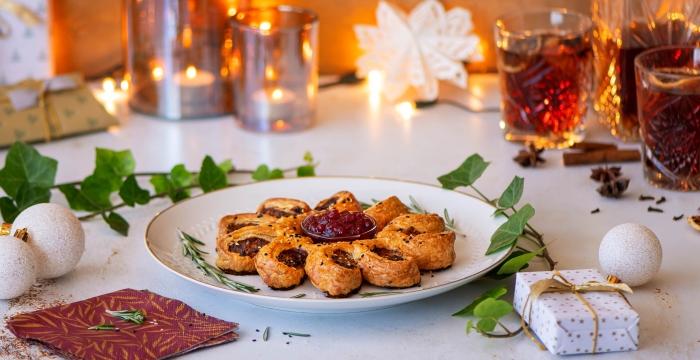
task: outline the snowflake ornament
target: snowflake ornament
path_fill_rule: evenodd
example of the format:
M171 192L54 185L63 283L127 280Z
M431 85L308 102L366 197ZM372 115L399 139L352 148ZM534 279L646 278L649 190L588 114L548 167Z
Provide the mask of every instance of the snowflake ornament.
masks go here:
M438 95L438 80L446 80L462 88L467 86L467 74L463 62L468 60L477 61L482 60L478 50L479 38L470 32L474 29L469 10L457 7L445 12L444 6L437 0L426 0L418 4L408 15L397 7L384 1L380 1L376 11L377 26L357 25L354 28L360 47L366 53L355 62L360 76L365 76L372 70L380 70L384 75L384 95L390 100L395 100L404 94L411 86L415 89L420 100L435 100Z

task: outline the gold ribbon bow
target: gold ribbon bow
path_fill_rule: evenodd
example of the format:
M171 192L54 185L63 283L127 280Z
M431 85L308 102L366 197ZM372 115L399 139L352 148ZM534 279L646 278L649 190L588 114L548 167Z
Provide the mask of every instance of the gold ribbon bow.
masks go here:
M540 280L534 283L530 287L530 293L527 298L523 307L523 315L521 318L521 325L525 333L540 349L545 350L544 344L534 336L525 320L525 314L527 311L527 318L531 319L532 305L542 294L549 293L571 292L580 301L591 315L594 322L594 329L592 339L592 353L596 353L599 328L599 321L597 313L590 303L580 294L584 292L616 292L621 294L626 302L627 300L622 293L632 293L632 289L627 284L621 283L605 283L590 281L583 284L574 284L568 281L559 271L554 270L551 278Z
M24 5L12 0L0 0L0 12L5 11L10 13L29 26L34 26L43 23L41 16ZM0 19L0 38L7 37L11 34L11 29L8 23L1 18Z

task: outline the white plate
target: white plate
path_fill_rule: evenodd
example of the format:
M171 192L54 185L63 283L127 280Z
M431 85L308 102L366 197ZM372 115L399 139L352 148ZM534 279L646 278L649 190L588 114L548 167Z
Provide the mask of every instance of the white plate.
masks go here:
M496 266L510 253L508 249L488 256L484 254L489 245L490 237L504 219L492 217L493 207L468 195L430 185L385 179L336 177L314 177L276 180L233 187L195 197L174 205L158 214L151 222L146 231L146 247L154 258L169 270L189 281L218 290L236 299L260 306L290 311L324 313L357 312L393 306L430 297L453 289L478 278ZM204 250L210 253L205 260L213 264L215 260L215 242L217 222L222 215L245 212L253 212L261 201L273 197L284 197L301 199L313 206L320 200L340 190L352 191L360 201L369 202L373 199L383 199L394 194L407 204L411 195L426 210L440 214L446 209L455 220L457 230L466 236L458 236L455 243L456 259L452 267L444 271L422 274L421 286L397 291L402 293L382 296L364 297L357 295L343 299L328 299L308 281L295 289L283 291L272 290L265 285L258 276L230 276L236 280L259 287L260 291L250 294L232 290L203 275L190 259L183 256L176 230L180 229L194 236L205 243ZM365 284L359 292L388 291ZM290 298L301 293L307 294L302 298Z

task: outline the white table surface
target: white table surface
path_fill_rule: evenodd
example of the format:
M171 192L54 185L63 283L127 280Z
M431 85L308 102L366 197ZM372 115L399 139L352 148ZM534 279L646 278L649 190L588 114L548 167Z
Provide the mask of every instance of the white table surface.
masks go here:
M626 196L619 200L602 198L595 192L596 184L588 178L591 167L564 168L560 151L545 151L546 165L537 169L523 169L510 159L521 147L501 139L498 113L471 114L445 104L420 111L408 120L401 117L392 105L370 106L365 86L328 88L320 93L317 125L309 130L291 134L257 134L238 129L230 117L184 122L168 122L118 109L122 123L120 129L37 145L40 152L59 160L58 182L82 179L93 170L94 148L131 149L137 161L137 171L167 171L175 164L182 162L195 170L207 153L219 160L231 157L238 168L252 168L262 162L281 167L298 165L305 150L310 150L319 162L318 175L377 176L436 183L436 177L458 166L469 155L477 151L492 164L477 185L487 194L497 197L516 173L526 178L524 201L532 203L538 212L532 222L543 234L561 269L597 267L598 243L607 230L620 223L635 222L649 226L660 237L665 257L659 275L650 283L637 289L629 299L641 316L640 351L597 355L603 358L678 359L700 358L700 311L697 300L700 296L700 236L683 221L672 222L672 215L699 213L700 194L659 190L645 183L640 163L623 164L623 172L632 179ZM465 319L449 316L494 283L483 280L433 298L383 310L343 315L298 314L271 310L232 300L219 293L182 280L158 265L145 251L143 236L148 221L169 202L160 199L148 205L120 212L132 224L129 237L120 237L100 221L85 222L87 250L75 271L47 286L39 294L46 300L75 301L124 288L146 289L184 301L202 312L240 324L240 341L186 355L190 359L315 359L319 358L350 359L386 358L390 359L549 358L549 353L539 350L524 336L503 340L465 334ZM641 193L666 197L665 214L649 213L637 198ZM1 317L34 309L0 301ZM590 121L589 139L612 140L602 128ZM313 334L308 338L286 338L280 331L295 331ZM271 326L270 341L262 342L262 329ZM61 194L55 193L52 201L65 203ZM600 214L589 214L595 207L601 209ZM516 328L515 316L508 320Z

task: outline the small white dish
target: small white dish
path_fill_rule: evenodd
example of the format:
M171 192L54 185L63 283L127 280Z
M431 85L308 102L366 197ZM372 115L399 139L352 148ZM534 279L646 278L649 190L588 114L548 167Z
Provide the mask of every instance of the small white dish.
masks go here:
M502 217L492 217L494 207L466 194L420 183L375 178L331 177L312 177L275 180L255 183L228 188L194 197L171 206L155 216L148 226L145 234L146 248L156 261L177 275L189 281L220 291L224 295L259 306L289 311L317 313L340 313L366 311L388 307L422 299L446 292L477 279L495 267L509 255L510 249L489 255L484 255L490 243L490 238L499 225L506 220ZM441 271L423 274L420 286L396 290L380 288L364 284L359 293L392 291L390 295L363 297L358 294L342 299L327 298L307 280L300 286L290 290L281 291L269 289L257 275L229 277L261 289L255 293L247 293L231 290L203 274L190 259L183 256L181 244L176 231L181 229L205 243L202 249L208 252L206 259L211 265L215 263L215 241L218 221L222 215L254 211L259 203L268 198L275 197L295 198L306 201L312 207L319 201L340 190L352 191L360 201L369 202L373 199L381 200L394 195L408 205L410 195L426 210L442 215L445 208L454 219L458 234L455 244L456 260L451 268ZM299 294L306 294L300 298L291 298Z

